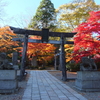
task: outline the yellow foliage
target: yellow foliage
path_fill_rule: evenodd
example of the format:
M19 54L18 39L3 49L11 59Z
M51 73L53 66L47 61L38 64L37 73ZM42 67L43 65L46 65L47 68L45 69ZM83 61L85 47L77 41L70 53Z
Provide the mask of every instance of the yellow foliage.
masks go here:
M66 60L66 62L68 62L72 60L72 57L67 57Z
M12 57L12 53L11 53L6 56Z
M75 48L73 47L68 47L70 48L66 48L65 51L72 50Z
M74 47L75 46L68 44L66 44L64 45L66 54L65 59L66 57L66 62L68 62L72 60L72 54Z
M79 2L76 0L76 2L66 4L62 5L57 9L56 10L56 11L58 15L58 20L60 24L61 22L61 26L65 27L64 28L60 27L63 29L67 29L65 30L69 32L74 31L72 30L78 26L78 25L87 20L89 16L89 12L92 11L99 11L100 9L100 5L98 5L93 1L95 0L87 0L84 2Z
M69 48L70 46L67 44L64 45L65 48Z

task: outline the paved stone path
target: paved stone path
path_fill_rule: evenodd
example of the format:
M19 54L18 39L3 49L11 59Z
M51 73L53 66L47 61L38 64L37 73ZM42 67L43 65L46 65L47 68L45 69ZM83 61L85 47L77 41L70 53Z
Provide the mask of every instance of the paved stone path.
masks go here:
M27 83L27 86L24 93L22 100L87 100L86 98L79 94L68 86L59 80L57 79L49 73L46 71L31 71L30 74L31 74L29 79Z

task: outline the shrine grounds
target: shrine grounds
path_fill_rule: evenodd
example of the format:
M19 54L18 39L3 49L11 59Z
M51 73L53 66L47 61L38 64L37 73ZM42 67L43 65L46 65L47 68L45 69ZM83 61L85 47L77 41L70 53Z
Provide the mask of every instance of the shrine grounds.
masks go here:
M80 94L86 98L88 99L86 100L100 100L100 92L82 92L78 90L73 86L75 86L75 82L74 78L76 78L77 74L76 72L67 72L67 76L68 80L65 82L61 80L62 74L62 72L60 71L48 70L48 72L59 80L63 83L65 84ZM9 94L0 94L0 100L22 100L23 95L26 87L27 85L28 80L30 77L30 71L32 70L25 70L29 73L25 76L24 80L19 82L19 91L15 93ZM73 79L70 79L71 78Z

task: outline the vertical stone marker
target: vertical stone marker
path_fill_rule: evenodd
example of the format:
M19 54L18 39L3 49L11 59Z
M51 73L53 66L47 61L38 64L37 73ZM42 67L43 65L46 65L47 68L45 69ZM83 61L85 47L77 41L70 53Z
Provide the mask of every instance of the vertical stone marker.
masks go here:
M17 70L19 69L18 62L18 53L17 52L13 52L12 60L13 66L14 69Z
M17 65L18 64L18 60L17 62L18 58L18 53L17 52L13 52L12 61L13 65Z

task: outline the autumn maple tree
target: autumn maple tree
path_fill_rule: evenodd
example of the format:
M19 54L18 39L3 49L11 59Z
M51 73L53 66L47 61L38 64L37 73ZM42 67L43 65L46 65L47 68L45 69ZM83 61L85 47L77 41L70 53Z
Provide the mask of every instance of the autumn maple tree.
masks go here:
M97 61L100 61L100 38L99 40L100 34L100 11L93 11L89 13L90 15L89 19L85 22L84 22L77 27L74 31L77 32L77 33L74 38L74 46L73 61L74 59L77 63L80 62L82 57L87 56L88 58L88 56L93 58Z
M41 63L45 62L45 63L51 60L54 56L54 52L56 48L53 44L43 43L28 43L28 47L27 54L29 59L32 60L33 57L36 57L38 60L39 61L43 62ZM40 40L41 38L42 37L35 36L31 36L30 39L36 39Z
M18 45L19 44L11 39L17 35L15 34L14 34L12 30L7 26L5 27L1 27L0 30L0 52L5 52L9 54L8 52L14 51L17 50L13 47L18 46Z

